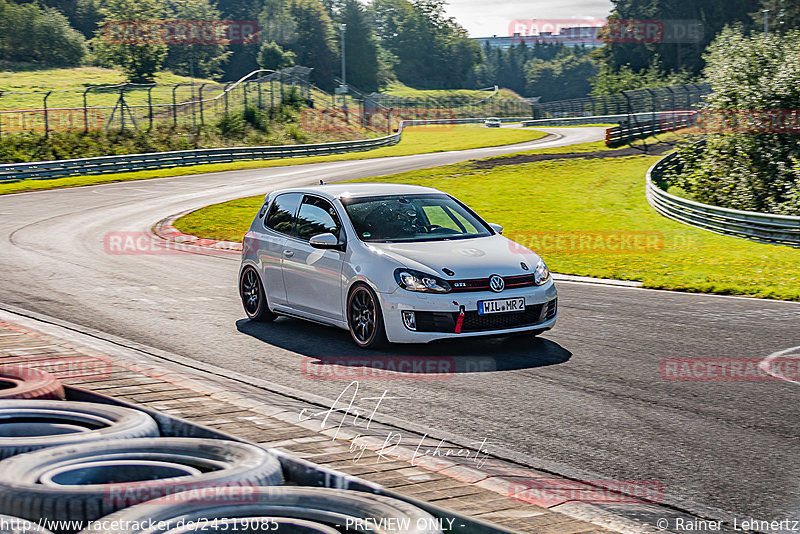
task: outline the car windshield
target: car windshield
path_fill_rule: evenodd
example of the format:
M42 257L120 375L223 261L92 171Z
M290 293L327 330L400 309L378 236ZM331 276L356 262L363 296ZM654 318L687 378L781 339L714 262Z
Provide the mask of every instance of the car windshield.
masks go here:
M396 195L341 199L343 204L359 238L366 242L393 242L430 241L471 238L489 236L491 232L480 218L457 201L445 194L421 194L417 195Z

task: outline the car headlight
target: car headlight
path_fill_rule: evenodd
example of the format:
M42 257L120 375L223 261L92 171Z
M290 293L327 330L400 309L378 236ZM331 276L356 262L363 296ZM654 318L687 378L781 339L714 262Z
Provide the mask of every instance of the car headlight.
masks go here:
M538 262L534 271L534 280L536 285L542 285L546 283L550 278L550 273L544 261L540 259Z
M432 275L422 272L409 269L401 268L394 271L394 276L399 286L404 289L411 291L435 293L450 293L451 287L447 281Z

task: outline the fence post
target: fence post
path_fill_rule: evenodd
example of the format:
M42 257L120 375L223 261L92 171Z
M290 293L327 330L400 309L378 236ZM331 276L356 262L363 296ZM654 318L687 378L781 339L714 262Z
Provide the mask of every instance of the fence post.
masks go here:
M247 91L247 89L249 82L245 82L242 86L243 92L243 105L245 109L245 111L248 106Z
M88 113L87 98L87 94L93 87L88 87L83 93L82 98L83 104L84 126L84 133L88 133Z
M198 89L199 100L200 118L201 126L204 126L204 114L203 93L203 89L206 84L207 83L202 83Z
M50 95L53 91L48 91L45 95L43 99L43 112L44 116L45 134L45 139L49 138L49 115L47 105L47 100Z
M258 109L263 110L262 89L262 83L260 78L258 79L256 83L257 83L258 91Z
M229 106L228 89L230 85L230 83L229 83L225 85L224 92L225 109L225 113L226 117L227 117L229 110Z
M172 104L173 116L173 124L175 128L177 125L177 108L176 95L175 93L177 89L181 84L179 83L173 87L172 92L172 100L173 106Z
M2 138L2 115L0 115L0 141ZM3 91L0 91L0 98L2 97L3 93Z
M152 96L152 91L155 86L155 83L148 88L148 110L149 120L148 131L152 130L153 123L153 119Z
M124 95L125 85L123 85L120 90L120 98L119 98L121 125L121 131L124 132L125 128L125 110Z

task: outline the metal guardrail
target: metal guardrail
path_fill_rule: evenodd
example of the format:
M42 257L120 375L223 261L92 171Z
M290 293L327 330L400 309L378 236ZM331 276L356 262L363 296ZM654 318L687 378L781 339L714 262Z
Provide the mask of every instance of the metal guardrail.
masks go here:
M677 153L672 153L654 164L646 173L646 196L650 205L663 216L694 227L714 232L767 243L800 247L800 217L779 215L722 208L689 200L667 193L657 184L664 183L664 172L678 170L682 167Z
M644 113L625 116L620 120L620 125L606 130L606 146L618 146L634 140L648 137L653 135L691 126L693 118L699 112L695 111L679 111L675 110L656 113Z
M380 138L352 141L297 145L204 149L96 157L77 159L5 164L0 164L0 183L9 183L32 179L52 179L73 176L94 175L171 168L192 165L238 161L324 155L355 151L367 150L395 144L400 140L400 132Z
M400 141L403 127L420 125L483 124L484 118L460 119L402 120L397 132L387 136L372 139L314 144L275 146L203 149L96 157L76 159L4 164L0 164L0 183L9 183L27 180L53 179L74 176L107 174L145 170L151 170L203 164L264 159L272 159L324 155L367 150L393 145ZM523 118L514 117L501 119L505 122L520 122Z

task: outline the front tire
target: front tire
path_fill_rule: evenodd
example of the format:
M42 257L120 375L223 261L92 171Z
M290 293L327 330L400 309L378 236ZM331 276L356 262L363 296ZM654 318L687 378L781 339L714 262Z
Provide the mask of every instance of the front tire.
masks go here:
M251 267L247 267L242 272L239 283L239 289L240 295L244 309L250 321L263 322L273 321L276 317L269 309L264 289L259 276L255 269Z
M387 342L382 314L378 300L373 291L364 284L358 284L353 288L348 297L347 306L347 314L349 330L353 340L360 348L369 349L376 349L384 346Z

